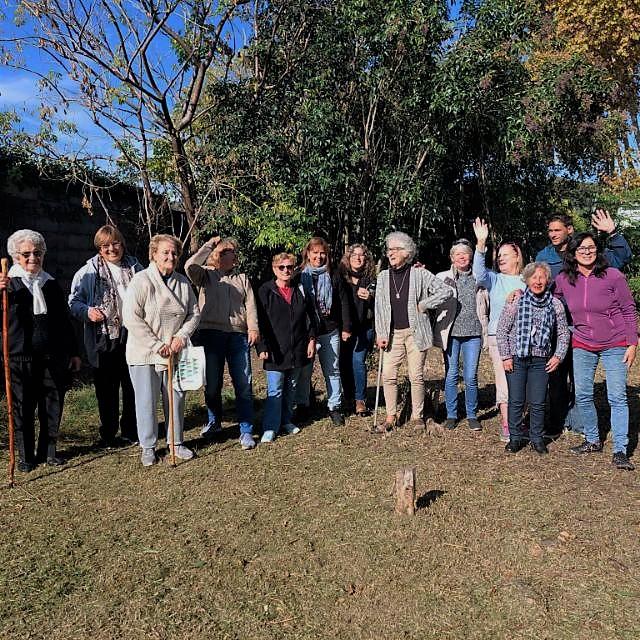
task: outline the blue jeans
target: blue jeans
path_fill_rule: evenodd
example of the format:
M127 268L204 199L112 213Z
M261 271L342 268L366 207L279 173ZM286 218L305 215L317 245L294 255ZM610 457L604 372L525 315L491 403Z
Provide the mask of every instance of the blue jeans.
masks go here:
M478 380L477 375L481 344L481 336L463 337L450 337L448 341L447 349L443 352L445 368L445 401L448 419L457 419L458 384L460 355L462 354L465 395L466 417L471 420L476 418L478 403Z
M252 377L248 339L246 334L233 332L227 332L211 329L201 329L199 333L199 340L205 351L206 363L206 374L205 401L207 406L209 422L220 423L222 414L222 399L221 395L225 360L227 362L234 389L236 400L236 409L241 433L253 433L253 410Z
M607 396L611 411L611 428L613 449L614 453L627 451L629 416L626 385L627 381L627 366L622 360L627 347L614 347L597 352L592 352L577 348L573 348L573 358L576 402L582 427L587 441L592 443L601 442L595 405L593 400L595 371L599 360L603 363L606 379Z
M344 397L348 399L354 399L358 401L366 401L367 378L366 359L372 349L374 329L365 329L361 333L351 336L347 341L342 343L340 351L340 370Z
M340 409L342 401L342 390L339 366L340 340L339 330L334 331L317 337L317 350L327 389L327 402L329 411ZM298 389L295 400L296 404L300 405L309 406L309 399L313 361L302 368L298 382Z
M292 422L296 389L302 368L298 367L283 371L265 371L267 383L267 395L264 406L263 425L263 432L273 431L277 434L282 426Z
M513 355L513 371L506 373L508 388L508 421L510 438L515 441L529 438L533 443L544 444L544 433L545 411L547 388L549 374L545 370L547 358L541 357L533 357L521 358ZM525 431L523 423L524 406L527 401L529 405L529 436Z

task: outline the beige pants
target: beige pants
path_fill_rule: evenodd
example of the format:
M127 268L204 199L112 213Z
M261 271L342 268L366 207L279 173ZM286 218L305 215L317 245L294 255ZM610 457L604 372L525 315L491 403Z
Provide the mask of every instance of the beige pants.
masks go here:
M492 361L494 372L496 392L496 405L504 404L508 404L508 387L502 359L499 352L495 335L488 335L488 348L490 357Z
M383 369L383 386L387 416L396 418L397 412L397 385L399 368L406 358L411 389L412 409L412 419L422 418L425 393L423 371L426 358L426 351L419 351L415 345L412 328L408 328L394 331L390 341L390 349L384 354Z

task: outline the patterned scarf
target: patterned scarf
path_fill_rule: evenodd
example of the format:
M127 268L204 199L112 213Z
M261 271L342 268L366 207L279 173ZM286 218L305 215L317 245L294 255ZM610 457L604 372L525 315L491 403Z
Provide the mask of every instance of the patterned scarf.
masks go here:
M329 316L331 310L333 298L333 291L331 277L328 272L327 265L320 267L314 267L307 265L301 273L301 280L304 288L308 295L315 299L321 316L325 317ZM313 284L313 276L318 275L317 286L315 290Z
M554 328L556 319L553 304L553 297L548 288L542 297L536 297L528 287L521 298L518 309L517 322L517 333L516 356L523 358L529 357L533 348L541 352L549 351L551 335ZM541 321L539 325L534 325L534 316L536 308L541 310Z
M122 322L118 307L118 293L117 284L106 261L99 254L93 261L97 274L95 281L94 298L94 306L100 309L107 320L95 325L99 336L107 337L111 340L116 340L121 336ZM134 260L128 256L124 256L120 263L123 285L126 288L134 274L133 268Z

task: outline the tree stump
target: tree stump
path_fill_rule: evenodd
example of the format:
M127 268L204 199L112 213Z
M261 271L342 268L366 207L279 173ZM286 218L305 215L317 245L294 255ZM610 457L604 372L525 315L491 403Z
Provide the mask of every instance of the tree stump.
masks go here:
M416 491L416 467L405 467L396 471L393 493L395 500L395 512L399 514L414 515L415 511Z

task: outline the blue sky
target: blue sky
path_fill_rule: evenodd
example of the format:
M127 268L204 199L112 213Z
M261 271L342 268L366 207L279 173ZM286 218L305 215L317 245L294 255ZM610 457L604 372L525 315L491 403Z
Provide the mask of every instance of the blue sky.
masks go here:
M28 71L0 65L0 111L15 111L20 118L20 124L17 128L31 134L38 130L40 123L38 113L44 97L46 102L47 93L40 90L38 76ZM77 153L84 147L94 154L108 158L115 158L118 154L108 136L93 124L90 116L81 106L71 104L66 113L59 113L59 117L74 123L79 133L78 136L61 136L57 149L62 153ZM4 14L0 16L0 40L20 36L31 35L28 23L19 28L14 25L13 18L16 0L7 0ZM45 74L54 67L49 56L38 50L26 48L22 53L24 65L38 73ZM59 85L67 93L72 93L73 83L62 78ZM458 16L460 0L454 0L451 10L453 16ZM105 168L109 165L109 160L104 160L97 163ZM171 55L167 52L158 51L158 59L162 59L165 53ZM242 41L242 32L238 33ZM241 46L243 42L236 42Z

